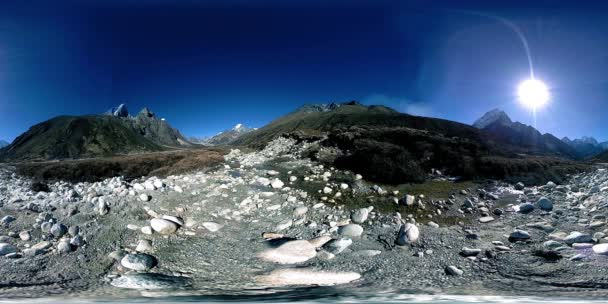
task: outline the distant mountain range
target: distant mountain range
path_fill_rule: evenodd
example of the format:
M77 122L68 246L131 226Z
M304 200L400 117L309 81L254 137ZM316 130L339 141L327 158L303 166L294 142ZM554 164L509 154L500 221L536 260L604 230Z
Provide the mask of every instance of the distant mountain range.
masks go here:
M578 159L582 158L575 149L551 134L547 133L543 134L531 126L526 125L518 122L513 122L505 112L497 109L488 112L472 124L477 128L483 131L488 137L489 141L502 145L514 152L523 154L544 155L553 155L573 159Z
M595 156L602 152L608 147L608 143L599 143L594 138L588 137L584 137L580 139L571 140L565 137L561 140L549 133L542 134L533 127L517 122L513 122L505 112L497 109L487 112L472 125L482 130L487 134L491 140L510 146L511 149L520 153L554 155L572 159L586 159Z
M8 142L4 140L0 140L0 148L2 148L7 146L11 143L8 143Z
M511 120L504 111L492 110L470 125L442 119L416 116L402 113L381 105L366 106L354 101L342 103L307 104L259 129L255 129L239 124L210 138L186 140L181 133L146 107L133 117L123 103L101 115L73 116L60 116L33 126L9 145L0 150L0 160L9 161L87 158L133 153L200 147L200 145L228 145L261 148L276 137L286 136L300 140L319 139L321 144L307 152L313 158L334 166L363 174L371 180L389 183L421 182L432 168L454 176L492 178L514 178L519 181L539 182L559 178L558 170L570 172L579 164L566 161L587 158L594 154L602 144L589 138L578 140L561 140L550 134L542 134L534 128Z
M109 112L103 115L69 116L59 116L33 126L27 131L15 139L13 143L0 150L0 160L41 160L82 158L106 156L129 153L141 152L160 151L168 149L190 147L194 145L184 138L179 131L171 127L165 120L157 118L149 109L145 108L134 117L130 116L125 105L120 105L117 111Z
M210 137L203 138L191 137L189 138L190 142L209 146L226 145L230 145L240 137L245 134L258 129L256 128L251 128L246 126L242 124L237 124L231 129L226 130L219 133L214 136Z
M579 139L570 140L568 137L563 137L562 141L574 148L578 152L580 156L584 158L588 158L596 156L605 151L608 150L608 142L604 142L600 143L595 138L591 137L583 137Z

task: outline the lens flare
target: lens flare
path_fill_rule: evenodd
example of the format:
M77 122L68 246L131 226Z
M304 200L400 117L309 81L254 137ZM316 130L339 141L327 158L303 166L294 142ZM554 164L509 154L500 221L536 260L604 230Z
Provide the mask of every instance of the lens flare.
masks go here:
M525 106L535 110L544 105L548 102L550 98L550 94L549 90L545 84L541 81L536 79L529 79L524 81L519 85L518 90L519 101Z

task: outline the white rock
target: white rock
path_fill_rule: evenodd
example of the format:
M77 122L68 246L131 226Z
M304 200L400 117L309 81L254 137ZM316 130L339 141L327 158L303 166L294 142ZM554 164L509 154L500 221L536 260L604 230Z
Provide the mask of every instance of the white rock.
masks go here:
M144 202L148 202L149 201L151 197L147 194L140 194L139 199Z
M176 232L178 228L177 224L171 221L165 219L155 218L150 221L150 225L155 232L166 235L172 234Z
M271 183L271 187L275 189L279 189L283 187L284 185L284 183L279 179L278 178L274 179Z
M360 225L356 224L349 224L339 228L339 234L343 236L352 238L356 238L360 237L364 230Z
M480 223L487 223L491 222L495 220L494 218L490 216L485 216L487 217L482 217L478 219Z
M153 233L152 227L148 226L143 226L145 227L141 227L141 231L143 234L150 235Z
M31 239L31 235L30 235L29 231L23 231L19 233L19 238L24 241L29 241Z
M413 224L409 223L405 223L407 224L402 225L398 235L396 242L398 245L405 246L405 245L413 243L417 241L419 237L419 230L417 226Z
M299 217L304 215L308 212L308 208L305 206L295 207L293 214L294 217Z
M154 182L154 186L158 189L160 189L164 187L166 185L160 180L155 180Z
M141 253L135 254L128 254L123 257L121 261L121 265L126 268L138 271L146 271L152 268L156 265L156 259L150 255Z
M364 223L367 219L369 215L369 209L367 208L360 208L362 209L358 209L351 213L351 219L354 223L359 224Z
M151 181L148 181L144 182L144 187L146 190L150 190L151 191L156 190L156 188L152 182Z
M179 217L168 215L164 215L160 218L171 221L175 223L180 226L184 226L184 220Z
M296 240L294 241L289 241L276 248L270 249L262 252L258 254L258 257L264 260L281 264L292 264L305 262L317 255L316 249L309 241L303 240Z
M594 253L601 255L608 255L608 243L601 243L603 244L598 244L593 246L592 249Z
M206 229L211 232L216 232L223 228L223 225L213 222L205 222L201 225Z
M329 286L349 283L357 280L361 278L360 274L353 272L330 272L299 268L286 268L272 271L270 274L256 277L256 281L261 284L275 286L283 286L296 285L300 286L304 285L325 286Z
M293 225L293 221L289 219L283 221L278 224L277 225L275 229L277 231L281 231L287 229Z
M446 268L446 272L451 275L456 276L461 276L463 273L463 271L458 268L454 266L449 266Z
M152 243L150 240L139 240L138 244L135 250L138 252L143 252L141 253L149 252L153 252L153 248Z

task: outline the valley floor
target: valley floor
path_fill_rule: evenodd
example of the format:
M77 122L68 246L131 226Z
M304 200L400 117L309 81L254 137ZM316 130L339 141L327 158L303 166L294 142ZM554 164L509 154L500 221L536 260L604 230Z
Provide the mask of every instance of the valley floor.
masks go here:
M325 167L299 156L304 147L280 137L262 151L247 153L234 150L225 156L226 163L216 170L156 178L141 178L130 181L117 177L94 183L53 182L48 189L16 174L11 167L0 168L0 298L69 296L121 299L137 297L193 297L200 296L241 298L287 294L296 298L309 296L314 285L317 295L352 295L383 292L441 294L571 296L608 296L608 240L605 236L608 201L608 172L603 169L571 176L568 184L526 187L498 182L484 185L454 183L442 178L422 186L389 187L385 189L366 182L356 174Z

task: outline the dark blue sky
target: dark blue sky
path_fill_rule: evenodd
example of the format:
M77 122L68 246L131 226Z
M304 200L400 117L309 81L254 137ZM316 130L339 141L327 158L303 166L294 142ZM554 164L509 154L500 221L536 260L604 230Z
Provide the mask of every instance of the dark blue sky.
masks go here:
M515 95L517 84L530 75L525 53L514 31L495 17L504 18L519 27L529 41L537 77L548 83L552 90L552 102L538 113L538 129L560 136L580 137L588 134L607 141L608 131L605 121L608 116L608 11L600 6L587 7L580 1L569 4L559 1L530 3L515 1L499 5L492 1L433 1L433 5L410 1L126 1L5 1L0 2L0 139L12 140L32 125L58 115L99 113L124 101L133 113L146 105L188 136L211 135L240 122L257 128L305 103L357 100L367 103L389 105L401 111L471 123L490 108L501 107L515 120L532 123L530 112L518 104Z

